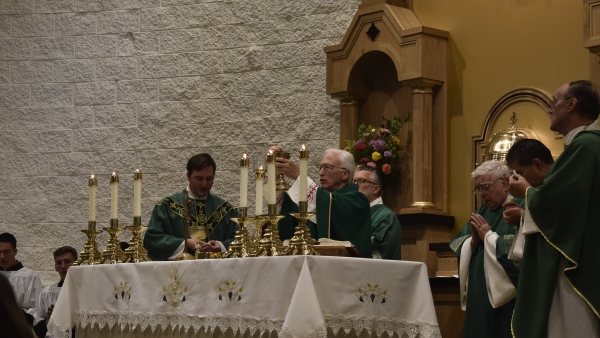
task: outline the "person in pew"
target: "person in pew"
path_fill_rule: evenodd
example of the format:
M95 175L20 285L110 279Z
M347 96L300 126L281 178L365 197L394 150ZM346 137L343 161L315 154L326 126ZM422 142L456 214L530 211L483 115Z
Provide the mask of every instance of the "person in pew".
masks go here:
M42 286L39 276L32 270L26 267L20 262L16 260L17 248L17 240L11 233L2 233L0 236L0 274L3 274L9 281L13 288L17 302L21 308L27 323L31 326L33 326L36 309L36 305Z
M599 315L600 311L600 261L597 241L600 236L600 131L597 123L600 110L600 97L596 88L590 81L575 81L561 86L555 91L548 111L551 116L550 129L564 136L565 149L550 168L542 181L530 181L524 176L516 174L510 177L509 188L513 196L526 198L527 206L523 221L523 232L525 238L517 296L512 323L514 337L600 337Z
M216 164L212 157L205 152L194 156L189 159L187 165L187 171L188 187L181 192L165 198L159 201L154 208L144 239L144 246L147 250L150 258L155 261L175 260L185 250L191 254L195 253L197 245L202 252L226 252L229 244L233 241L238 225L230 219L237 216L237 210L228 202L210 193L215 178ZM209 241L205 242L190 238L185 238L184 226L187 210L188 226L194 225L208 227L210 232L208 237Z
M450 243L450 247L458 255L460 286L461 308L466 311L464 330L464 337L470 338L481 337L511 337L510 321L514 307L519 267L507 257L517 228L504 222L502 206L509 197L508 186L509 168L501 161L485 161L471 173L475 186L474 194L479 194L483 205L472 214L470 219ZM523 200L515 199L513 201L523 207Z
M320 188L308 177L308 186L306 192L299 192L299 166L290 160L278 157L276 165L278 175L282 174L295 180L289 190L278 197L277 204L281 214L287 217L278 223L281 240L288 239L293 236L296 220L288 214L298 210L299 193L307 193L307 212L316 212L316 217L312 217L309 223L312 238L330 238L335 240L350 241L358 251L361 257L372 258L371 237L371 213L368 198L358 190L358 186L352 183L354 164L353 156L347 151L336 149L327 149L319 164ZM276 153L284 151L278 146L273 146L269 149Z
M372 252L373 258L382 259L398 260L401 259L401 241L402 231L400 223L396 214L390 209L384 205L381 197L382 185L381 179L376 169L366 165L356 169L354 176L353 183L357 184L359 191L367 197L370 203L371 209L371 232Z
M21 312L20 306L17 303L13 288L4 274L0 274L0 327L3 338L34 338L34 334Z
M72 247L68 246L64 246L57 249L53 254L55 265L55 269L60 277L60 282L47 286L43 288L38 299L35 320L36 323L33 328L36 335L41 338L46 337L47 331L47 324L53 312L55 303L56 303L66 277L68 270L78 258L78 252Z

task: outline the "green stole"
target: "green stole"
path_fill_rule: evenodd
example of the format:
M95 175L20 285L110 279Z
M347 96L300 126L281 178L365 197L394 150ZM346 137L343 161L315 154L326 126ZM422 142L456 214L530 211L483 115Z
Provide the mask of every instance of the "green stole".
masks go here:
M481 245L473 251L469 266L467 300L464 333L464 337L511 337L510 322L515 302L514 299L504 305L493 309L488 297L484 266L484 249ZM517 286L519 271L518 266L507 258L517 227L509 225L504 222L503 215L504 208L501 207L493 211L486 205L482 205L475 213L481 215L498 235L496 243L496 256L499 262L504 269L512 283ZM472 236L469 220L450 243L450 247L457 254L460 264L460 257L464 241ZM524 207L524 199L513 199L519 206Z
M316 238L329 238L344 241L350 241L356 248L362 257L372 258L371 237L371 214L369 202L366 196L358 191L358 186L354 184L349 184L331 193L324 189L318 188L316 198L316 211L317 215Z
M163 261L168 259L181 244L185 237L184 227L185 211L185 191L162 199L155 205L144 239L144 246L148 251L149 257L154 261ZM205 201L201 200L190 200L189 209L191 225L207 226L211 231L208 239L220 241L227 249L229 244L233 241L237 225L229 218L237 216L237 210L229 203L214 195L210 194ZM188 250L189 254L194 252Z
M402 231L400 223L396 214L386 206L382 204L378 204L371 207L372 229L371 228L372 245L374 250L377 250L382 259L398 260L401 259L401 245Z
M577 135L570 145L566 146L564 151L554 164L541 185L527 190L527 207L540 232L526 235L517 299L512 324L515 337L547 337L548 320L561 259L566 259L567 265L563 275L578 295L582 297L598 317L600 308L600 248L598 244L600 233L600 131L584 131Z

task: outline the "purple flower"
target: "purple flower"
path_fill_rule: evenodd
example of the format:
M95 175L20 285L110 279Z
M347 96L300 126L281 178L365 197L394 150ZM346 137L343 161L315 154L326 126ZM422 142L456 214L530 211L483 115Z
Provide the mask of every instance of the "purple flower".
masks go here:
M384 154L385 157L391 157L392 155L393 154L389 151L385 151Z
M123 290L121 293L122 299L124 299L125 293Z
M374 302L375 298L376 295L373 293L370 295L370 297L372 301L372 304Z
M385 141L381 140L373 140L369 143L376 151L384 147L385 145Z
M362 302L364 302L362 295L361 297L360 295L359 300Z
M386 302L386 298L384 297L381 302L381 303L385 303Z
M186 296L183 296L182 301L183 302L187 301L186 300Z
M228 291L228 295L230 302L232 300L233 294L231 291L229 293Z
M356 141L355 144L362 144L363 142L363 141L359 139L359 140Z
M241 299L241 296L238 296L238 301L242 300Z

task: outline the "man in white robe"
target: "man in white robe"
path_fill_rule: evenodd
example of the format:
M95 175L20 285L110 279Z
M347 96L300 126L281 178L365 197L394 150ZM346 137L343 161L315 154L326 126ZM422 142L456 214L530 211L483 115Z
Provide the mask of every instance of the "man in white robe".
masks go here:
M43 288L38 299L37 309L35 319L34 331L39 338L47 337L47 324L53 311L56 302L67 274L68 270L74 263L78 257L77 251L73 247L67 246L63 246L55 251L53 254L55 263L55 270L60 274L60 282L47 286Z
M9 233L2 233L0 236L0 271L9 281L14 290L17 302L22 309L25 318L29 325L33 325L36 308L36 303L42 288L41 282L39 276L32 270L23 266L22 263L16 260L17 248L17 242L15 237Z

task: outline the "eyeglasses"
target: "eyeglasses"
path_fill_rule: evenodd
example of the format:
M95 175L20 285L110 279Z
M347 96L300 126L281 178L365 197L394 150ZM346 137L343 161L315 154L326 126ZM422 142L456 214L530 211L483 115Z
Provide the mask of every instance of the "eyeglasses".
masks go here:
M504 178L502 176L501 178L497 178L497 179L491 182L486 184L482 184L478 186L476 186L473 192L475 195L480 194L483 192L487 193L490 189L492 184L499 180L504 180Z
M338 168L342 170L346 170L348 169L341 167L327 164L320 165L320 164L315 166L320 172L323 168L324 169L329 172L333 171L334 168Z
M550 109L554 109L555 105L557 101L566 100L572 99L574 97L566 97L568 98L556 99L551 99L550 102Z
M359 185L364 185L366 183L370 183L374 185L380 185L376 183L365 179L360 178L358 179L353 180L353 183Z

